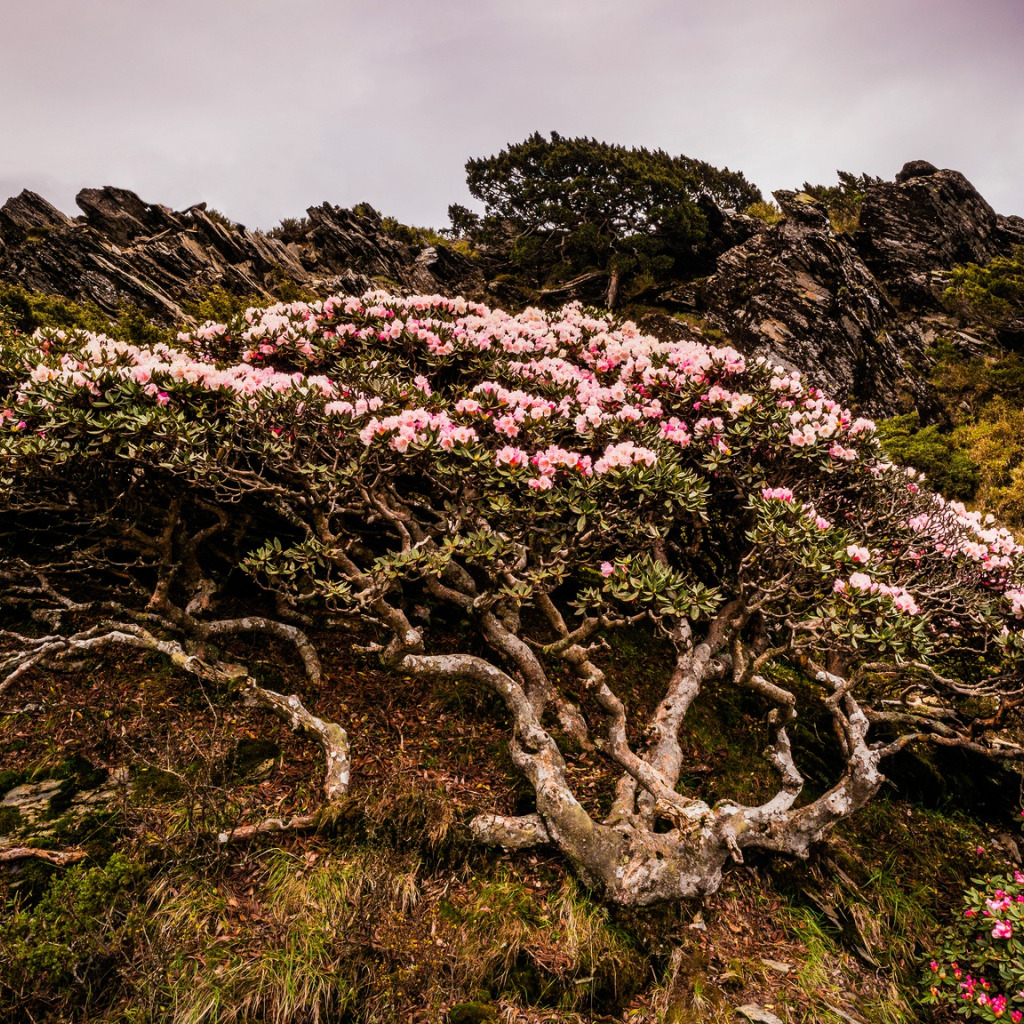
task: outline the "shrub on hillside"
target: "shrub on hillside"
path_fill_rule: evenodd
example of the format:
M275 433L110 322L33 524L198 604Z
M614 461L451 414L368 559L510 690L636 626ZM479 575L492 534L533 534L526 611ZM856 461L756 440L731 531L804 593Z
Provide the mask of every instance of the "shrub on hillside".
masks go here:
M954 268L949 285L944 294L944 301L948 307L972 320L978 321L1000 329L1019 333L1024 331L1024 246L1015 246L1010 256L997 256L985 265L971 264Z
M9 593L0 686L31 670L125 646L162 652L181 672L246 688L251 697L319 739L327 756L326 800L339 799L350 782L349 738L345 729L258 685L230 652L240 633L291 646L311 681L325 683L311 630L344 629L401 682L411 676L476 685L500 697L510 721L509 752L535 794L535 810L520 816L481 814L472 825L479 840L508 847L554 844L610 900L636 905L714 891L726 862L753 848L804 856L829 828L868 802L883 783L882 760L913 743L931 743L995 757L1021 754L1012 729L1020 691L1021 547L990 520L930 493L918 478L883 458L872 425L767 361L689 341L662 341L574 305L549 314L531 308L517 317L457 298L376 294L256 309L152 346L67 330L8 337L0 348L0 465L3 573ZM708 801L681 786L688 709L727 690L745 693L762 709L767 771L755 799ZM840 771L828 790L806 796L794 723L814 706L832 722ZM644 693L625 688L602 653L625 627L645 630L651 658ZM575 790L566 757L581 749L600 759L615 787L604 805Z
M972 880L974 885L965 892L963 915L944 937L924 973L925 1003L951 1006L965 1017L994 1022L1004 1020L1019 1024L1024 1018L1024 872L1008 868L1005 874L989 874Z

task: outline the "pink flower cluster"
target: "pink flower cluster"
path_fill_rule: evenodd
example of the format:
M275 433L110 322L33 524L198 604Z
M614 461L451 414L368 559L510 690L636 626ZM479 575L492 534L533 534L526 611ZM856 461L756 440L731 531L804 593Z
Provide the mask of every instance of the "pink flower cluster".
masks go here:
M910 615L920 614L920 608L911 594L903 587L881 584L871 578L868 574L861 572L854 572L849 577L848 582L838 578L833 585L834 592L842 594L849 593L851 589L865 595L878 595L889 597L898 611Z
M847 546L846 553L849 558L856 563L861 564L867 564L870 559L870 551L865 547L852 544Z
M280 394L298 402L320 398L326 415L358 420L377 413L359 432L365 444L386 443L397 452L421 445L453 446L515 439L530 461L553 447L568 451L567 436L584 442L584 451L557 465L589 475L658 462L656 439L684 449L698 439L723 455L730 455L729 432L740 417L762 416L761 430L777 430L780 443L789 427L852 442L851 414L804 387L797 373L782 373L762 359L755 364L754 375L778 395L779 412L799 402L791 423L771 420L773 404L727 382L752 370L737 351L687 340L665 341L642 334L632 322L616 325L573 304L551 315L531 308L516 316L462 299L437 296L398 297L378 290L359 297L332 297L321 303L280 303L264 309L250 309L231 326L209 322L193 332L180 334L181 350L164 345L136 346L97 336L80 337L77 352L47 359L48 339L40 338L42 357L27 386L51 383L82 389L97 399L121 380L139 384L161 405L175 400L181 386L226 393L257 401ZM490 359L490 377L444 407L445 396L436 396L429 373L419 373L394 395L374 394L330 375L336 357L350 360L360 351L386 352L391 345L405 357L412 346L433 362L464 356ZM203 346L215 340L222 354L236 333L240 360L231 366L218 363ZM660 423L660 434L622 438L623 426ZM541 461L530 486L544 490L558 479ZM688 408L709 413L689 420ZM452 423L460 417L472 418L472 425ZM518 464L497 459L497 464L515 469ZM666 402L675 403L672 415L666 415ZM524 387L507 386L518 377Z
M765 500L776 500L792 504L795 498L791 489L782 487L770 488L765 487L761 491L761 497Z
M932 496L934 510L921 513L908 520L906 524L908 528L928 538L936 550L948 557L962 556L987 568L1002 569L1010 567L1014 559L1024 551L1009 531L994 525L994 517L966 509L962 503L945 501L939 494Z
M71 388L96 399L126 384L139 386L156 406L185 404L197 390L229 396L252 408L264 401L274 416L281 400L296 410L314 409L355 429L329 435L358 438L367 449L380 444L399 454L425 449L491 451L494 467L538 491L661 463L689 446L726 456L753 437L769 450L802 449L802 457L863 463L878 476L895 470L876 459L868 437L875 426L805 386L798 372L784 372L762 358L750 365L735 349L647 337L633 323L616 324L572 304L553 314L530 308L516 316L462 299L427 295L399 297L375 290L364 295L251 309L230 326L210 322L180 338L181 347L134 345L96 335L43 332L38 335L39 356L17 400L59 401L58 388ZM1002 569L1022 552L1010 534L955 503L937 502L907 524L943 553ZM874 582L865 573L854 573L839 585L861 593L888 595L900 610L915 614L918 606L906 590ZM350 379L354 357L365 350L370 371L388 351L415 366L406 377L389 379L390 369ZM432 368L446 364L474 369L468 389L438 384ZM222 354L237 333L239 362L226 365L205 354L213 341ZM789 487L763 487L762 499L797 504ZM846 556L865 567L873 558L867 547L851 542ZM1024 618L1024 588L1006 591L1012 614ZM833 525L807 504L801 510L819 531ZM31 418L9 409L3 418L30 432Z
M656 453L649 449L638 445L631 441L624 441L607 447L601 456L594 464L593 468L595 473L602 474L618 469L625 469L636 464L643 464L649 467L654 466L658 460Z
M399 414L382 418L373 417L360 432L359 436L364 445L369 446L376 438L387 437L389 446L396 451L405 453L411 446L431 443L434 439L440 448L448 450L458 445L466 445L478 440L476 432L470 427L454 424L445 412L433 413L421 408L405 410Z
M62 354L53 366L43 362L32 370L29 379L32 384L53 383L84 390L96 397L114 383L122 381L141 385L147 394L155 397L176 385L186 385L208 391L251 397L262 393L279 394L293 392L303 396L314 393L329 397L337 395L336 386L325 376L308 376L298 372L286 373L242 363L222 368L193 354L183 352L161 343L146 348L100 335L84 333L79 337L78 355ZM37 331L36 338L65 341L69 338L64 331Z

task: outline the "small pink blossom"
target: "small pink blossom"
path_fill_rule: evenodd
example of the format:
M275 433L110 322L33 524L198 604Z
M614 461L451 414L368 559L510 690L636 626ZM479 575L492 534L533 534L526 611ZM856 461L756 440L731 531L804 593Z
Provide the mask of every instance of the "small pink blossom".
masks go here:
M852 544L846 548L847 556L855 562L859 564L867 564L870 559L870 553L866 547L859 546Z
M873 592L877 589L877 585L866 573L855 572L850 575L849 580L850 586L862 592Z

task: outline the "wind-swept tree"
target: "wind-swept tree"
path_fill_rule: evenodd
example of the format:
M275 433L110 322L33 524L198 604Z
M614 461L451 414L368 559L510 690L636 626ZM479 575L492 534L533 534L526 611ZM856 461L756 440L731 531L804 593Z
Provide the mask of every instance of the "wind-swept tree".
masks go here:
M701 202L744 209L762 196L741 174L683 156L671 156L663 151L613 145L586 138L567 138L553 132L549 140L539 132L491 157L468 160L466 167L469 192L485 204L487 217L510 224L516 235L511 257L536 284L543 284L552 274L563 277L590 271L608 276L606 306L614 309L622 279L643 272L655 278L687 271L708 226Z
M317 738L329 757L324 800L335 801L349 787L349 738L343 726L318 719L300 700L266 690L234 659L233 637L254 632L293 649L308 678L327 684L314 639L327 629L346 629L395 676L464 681L495 693L507 709L511 758L534 789L536 810L520 818L481 813L471 826L481 841L513 848L552 843L610 900L636 906L714 891L726 863L752 848L799 855L879 791L884 758L914 743L948 745L995 757L1021 754L1010 730L1020 694L1021 549L1007 532L928 491L920 479L883 461L869 424L764 360L750 363L733 349L659 340L580 308L509 315L458 299L372 295L248 311L227 325L208 324L172 345L133 344L75 331L5 337L0 350L0 500L4 587L1 689L23 674L125 646L163 652L184 674L245 687L250 696ZM746 692L764 711L768 795L758 802L708 801L682 781L687 714L725 689ZM672 653L650 709L608 668L601 651L624 628L643 630ZM838 773L824 791L805 796L800 747L791 738L793 723L816 707L832 724ZM618 775L613 801L600 809L575 790L565 757L582 746ZM239 586L242 571L262 586Z

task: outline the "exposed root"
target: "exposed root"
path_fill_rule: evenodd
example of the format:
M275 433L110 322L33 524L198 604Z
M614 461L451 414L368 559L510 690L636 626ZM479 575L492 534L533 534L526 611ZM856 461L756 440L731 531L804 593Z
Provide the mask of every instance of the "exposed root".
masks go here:
M242 841L264 834L307 830L315 827L319 820L319 815L299 815L288 818L269 818L260 823L236 827L227 832L218 833L217 839L220 844Z
M246 683L245 698L247 702L267 708L287 722L294 731L300 731L316 740L324 751L326 762L324 789L325 800L329 803L338 800L347 792L350 783L351 763L349 754L350 744L346 731L335 723L325 721L310 713L296 695L287 696L259 686L250 677Z
M508 849L524 849L549 843L553 841L540 815L532 814L520 817L512 817L493 814L482 814L476 816L469 825L475 839L483 845L498 846Z
M14 847L0 850L0 863L10 863L32 858L40 859L58 866L65 866L83 860L87 855L86 851L79 849L72 849L64 851L54 851L29 847Z

